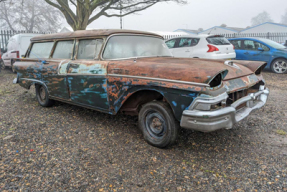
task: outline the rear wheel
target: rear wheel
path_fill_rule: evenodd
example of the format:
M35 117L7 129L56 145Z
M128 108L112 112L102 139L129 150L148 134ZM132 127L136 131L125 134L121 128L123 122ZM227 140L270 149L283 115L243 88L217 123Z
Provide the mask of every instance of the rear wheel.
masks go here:
M287 72L287 60L285 59L283 59L279 58L281 59L277 59L272 62L271 66L271 70L275 73L282 74Z
M49 99L49 97L47 89L46 90L45 86L41 85L36 85L36 96L39 104L44 107L49 107L53 105L54 104L54 100Z
M144 139L150 144L156 147L163 148L170 146L174 144L178 136L179 126L179 122L175 118L171 109L167 103L157 101L153 101L146 104L142 107L139 113L139 126L143 133Z

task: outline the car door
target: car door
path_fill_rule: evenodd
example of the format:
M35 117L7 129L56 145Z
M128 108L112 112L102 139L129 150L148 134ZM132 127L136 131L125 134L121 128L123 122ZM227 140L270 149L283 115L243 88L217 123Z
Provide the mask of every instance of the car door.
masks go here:
M49 95L53 97L55 97L59 99L68 100L70 99L70 95L68 87L67 72L67 68L68 64L72 61L75 43L75 39L72 39L68 40L64 40L53 42L54 46L52 50L53 50L51 54L51 59L48 59L41 69L42 71L42 80L47 86L49 91ZM40 44L39 49L45 49L45 46L41 46Z
M251 40L244 40L244 44L243 42L244 48L243 59L245 60L256 61L260 61L261 57L261 51L258 50L259 47L258 42Z
M75 59L68 64L67 69L67 74L68 84L70 95L71 100L76 103L83 105L89 106L101 110L109 110L107 89L107 69L108 61L99 61L99 54L103 44L103 39L79 39L77 45Z
M236 55L236 59L239 60L243 60L245 59L245 55L244 54L245 50L243 44L243 40L230 40L230 41L233 45L235 49Z

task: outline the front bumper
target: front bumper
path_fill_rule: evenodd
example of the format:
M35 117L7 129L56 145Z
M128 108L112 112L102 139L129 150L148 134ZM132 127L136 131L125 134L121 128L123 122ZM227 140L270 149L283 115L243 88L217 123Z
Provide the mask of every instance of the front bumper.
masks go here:
M262 108L265 104L268 98L269 93L269 89L264 87L265 86L260 86L259 92L249 94L249 95L242 98L234 102L231 106L227 107L217 110L213 111L209 111L199 110L195 109L197 105L208 104L216 104L221 101L223 101L228 97L227 93L211 99L199 98L195 100L189 109L184 111L181 120L181 127L198 131L205 132L210 132L215 131L221 129L231 129L235 123L239 122L250 114L254 110ZM237 110L238 106L239 107L243 105L246 106Z

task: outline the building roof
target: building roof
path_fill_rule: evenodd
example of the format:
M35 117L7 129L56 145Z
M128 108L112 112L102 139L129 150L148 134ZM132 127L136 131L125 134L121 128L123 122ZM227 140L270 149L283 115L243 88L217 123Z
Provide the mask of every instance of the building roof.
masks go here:
M197 34L201 31L189 29L178 29L173 32L176 32L181 31L191 34Z
M242 31L246 31L250 29L252 29L258 27L262 25L269 24L280 26L285 27L287 27L287 25L279 23L267 22L261 24L248 28L247 28L241 31L242 33Z
M122 34L126 33L133 34L139 34L156 36L161 38L163 37L157 34L143 31L130 30L112 29L102 29L100 30L80 30L73 32L58 33L52 34L43 35L32 38L31 41L48 40L58 39L75 38L85 37L104 36L109 36L115 34Z
M233 30L239 32L247 28L232 27L224 27L224 28Z

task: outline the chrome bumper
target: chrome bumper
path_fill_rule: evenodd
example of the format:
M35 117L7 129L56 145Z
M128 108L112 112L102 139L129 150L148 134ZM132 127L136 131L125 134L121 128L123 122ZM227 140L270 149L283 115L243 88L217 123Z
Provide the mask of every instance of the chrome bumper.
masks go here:
M201 106L208 105L216 104L219 102L225 102L228 97L227 93L224 94L217 97L211 98L197 98L189 108L189 109L184 111L181 120L181 127L198 131L205 132L210 132L221 129L231 129L235 123L239 122L250 114L254 110L262 108L265 104L267 100L269 93L269 89L264 87L265 86L260 86L259 92L249 94L249 95L242 98L233 103L231 106L222 108L218 110L212 111L208 111L200 110L196 109L196 105L202 108L205 108ZM236 108L243 104L246 104L246 107L240 108L238 111Z

